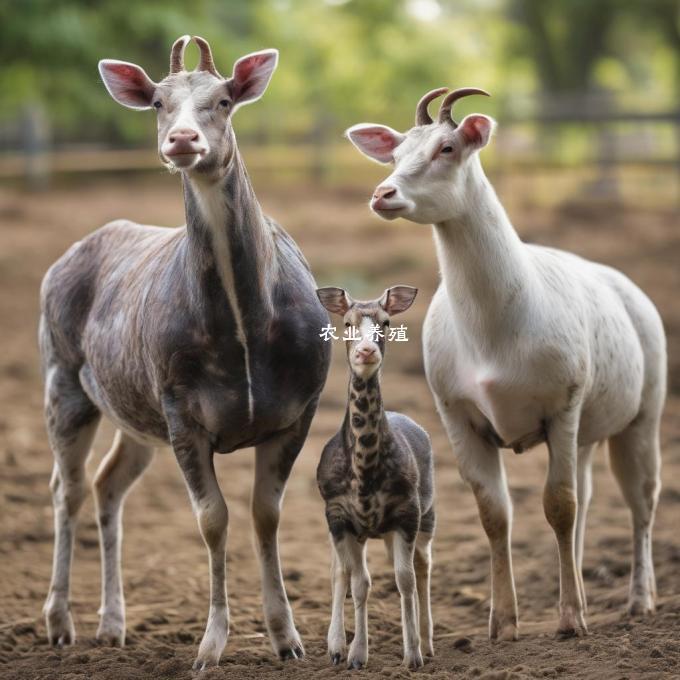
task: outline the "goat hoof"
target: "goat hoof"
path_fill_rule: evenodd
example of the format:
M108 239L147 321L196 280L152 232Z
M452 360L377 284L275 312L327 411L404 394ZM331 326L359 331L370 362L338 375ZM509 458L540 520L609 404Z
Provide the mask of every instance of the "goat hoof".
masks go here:
M355 660L348 663L348 669L351 670L359 670L363 669L365 664L361 661L359 660Z
M201 672L211 667L217 667L218 663L210 660L196 659L192 666L193 671Z
M48 633L48 638L52 646L59 648L71 645L75 643L75 629L70 611L66 608L54 608L46 611L46 618Z
M404 657L404 665L411 670L423 667L424 663L422 656L420 652L414 654L409 657Z
M50 642L51 646L60 649L74 644L75 640L70 632L66 632L60 635L50 636Z
M298 647L287 648L279 650L279 653L278 653L280 660L284 661L289 660L302 659L304 656L304 651L301 647L297 646Z
M272 636L272 646L281 661L303 659L305 655L305 651L300 637L292 624L288 631L281 634Z
M114 647L124 647L125 643L125 629L124 624L118 623L107 623L102 620L97 631L96 638L102 645Z
M568 606L561 609L560 617L556 635L556 639L567 639L575 637L583 637L588 634L587 627L581 610Z
M96 637L97 641L103 646L116 647L120 648L124 647L124 637L113 633L108 633L104 634L98 633Z
M579 638L583 637L587 635L587 629L585 626L577 625L578 626L559 627L555 634L556 639L561 640L565 640L577 637Z
M630 617L643 618L654 615L655 613L655 605L652 598L648 597L649 598L642 598L633 600L629 603L627 611Z
M330 655L330 657L332 665L336 666L339 665L342 659L342 655L339 653L334 653Z
M489 638L493 641L518 641L519 633L516 614L505 616L499 615L493 610L490 617Z

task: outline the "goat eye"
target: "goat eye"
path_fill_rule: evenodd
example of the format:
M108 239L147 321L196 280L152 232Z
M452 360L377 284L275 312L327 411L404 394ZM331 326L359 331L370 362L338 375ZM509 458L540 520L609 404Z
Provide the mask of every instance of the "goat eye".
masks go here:
M160 100L157 100L153 102L154 109L155 107L158 111L158 109L162 108L162 104Z
M224 107L228 107L231 103L231 101L227 99L224 99L219 101L219 106Z
M351 324L349 322L345 322L345 327L349 328Z
M441 149L441 153L452 153L453 151L453 147L451 146L446 146Z
M389 327L390 323L390 322L391 321L387 320L383 322L383 326L385 327Z

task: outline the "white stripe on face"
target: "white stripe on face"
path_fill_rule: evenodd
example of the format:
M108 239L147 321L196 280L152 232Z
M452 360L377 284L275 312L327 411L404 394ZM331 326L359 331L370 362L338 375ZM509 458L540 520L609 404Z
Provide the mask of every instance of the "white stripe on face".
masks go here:
M377 323L375 319L369 316L362 316L359 328L359 333L362 339L358 341L354 341L350 350L349 359L352 370L358 375L365 378L372 376L378 369L382 361L382 356L379 346L374 340L373 327ZM362 363L356 352L364 348L375 350L375 355L372 359L378 359L373 363Z
M355 350L363 348L372 348L379 353L379 348L376 342L374 342L374 335L372 332L373 326L377 323L371 316L363 316L360 324L359 331L362 338L356 345Z
M179 111L173 123L169 128L163 147L168 143L168 138L173 132L186 129L195 131L199 137L197 145L205 149L206 153L210 150L206 137L200 127L195 115L196 105L193 97L190 93L182 100Z
M185 128L194 130L200 133L194 113L195 105L192 95L183 100L179 113L175 121L174 128L181 129Z

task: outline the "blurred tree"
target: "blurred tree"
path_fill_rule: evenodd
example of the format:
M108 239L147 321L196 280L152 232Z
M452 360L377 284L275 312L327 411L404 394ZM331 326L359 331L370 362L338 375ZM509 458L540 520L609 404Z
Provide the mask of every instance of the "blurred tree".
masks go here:
M543 91L550 92L585 91L591 87L593 70L596 63L606 50L608 30L616 16L616 0L519 0L512 0L510 14L526 28L516 46L532 57Z
M154 78L166 72L170 44L188 25L186 3L181 0L147 0L137 3L124 3L108 0L62 0L58 3L48 0L6 1L0 4L0 89L3 93L0 106L0 115L9 115L27 104L47 111L57 137L69 137L77 133L80 139L93 138L106 130L115 137L135 138L140 132L138 124L128 126L113 106L104 105L105 98L96 67L98 60L106 55L141 63ZM195 0L191 8L199 17L204 11L206 0Z
M627 68L632 82L641 71L632 68L632 63L650 62L658 55L649 52L649 43L641 39L645 33L651 33L657 38L656 43L664 41L673 53L680 87L680 0L545 0L510 0L507 13L520 27L511 40L510 52L528 57L533 65L543 92L551 96L581 94L601 88L603 83L598 80L597 65L606 57L614 58Z
M503 107L504 97L539 90L555 95L561 91L581 91L601 85L653 82L664 93L667 81L658 74L668 72L669 53L679 55L678 0L415 0L193 0L141 0L135 3L104 0L0 0L0 122L16 120L26 111L35 111L35 120L47 119L57 142L96 141L117 144L148 144L153 135L153 115L133 115L110 102L95 68L99 58L112 57L140 63L153 79L165 76L170 44L183 33L204 35L211 43L219 69L227 76L234 59L249 51L275 45L281 52L280 68L263 102L240 113L237 123L241 135L289 142L296 139L336 140L345 127L360 120L376 120L401 129L412 124L415 102L429 87L475 85L491 90L495 97L482 105L490 114ZM461 102L462 114L480 105L479 100ZM648 48L663 41L665 53ZM196 59L195 49L189 48L188 63ZM680 64L675 77L680 84Z
M674 74L676 94L680 94L680 0L647 0L643 2L638 2L634 0L626 0L629 12L645 26L655 32L659 33L673 52L674 66Z

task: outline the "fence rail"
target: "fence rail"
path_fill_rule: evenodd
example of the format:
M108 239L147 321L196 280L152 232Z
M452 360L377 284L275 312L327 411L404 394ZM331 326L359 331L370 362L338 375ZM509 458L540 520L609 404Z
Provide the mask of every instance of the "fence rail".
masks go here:
M503 115L497 140L484 155L485 165L498 181L521 173L540 184L544 173L562 173L570 178L562 183L578 196L592 198L596 193L605 198L625 197L651 204L680 206L680 109L651 112L624 111L587 101L581 108L572 101L567 103L557 101L529 116ZM361 158L347 142L262 146L244 141L243 150L250 172L276 182L290 179L360 186L383 175L384 171ZM159 172L159 159L154 149L69 148L50 150L46 144L35 144L36 134L24 153L0 153L0 179L23 182L33 188L44 187L54 177L81 174L103 175L130 172ZM558 143L563 130L570 141L575 130L585 149L575 152L569 143ZM639 130L630 126L639 123Z

